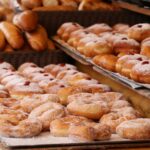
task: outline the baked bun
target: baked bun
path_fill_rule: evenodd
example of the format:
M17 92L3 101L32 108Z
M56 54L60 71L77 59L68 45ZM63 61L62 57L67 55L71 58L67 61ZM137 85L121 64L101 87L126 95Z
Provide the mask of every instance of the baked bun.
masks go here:
M25 11L14 16L13 21L14 24L21 29L21 30L30 32L36 29L38 22L38 17L36 13L32 11L28 10L26 11Z
M127 34L129 27L129 25L128 24L118 23L119 24L115 24L113 27L113 30L119 33L126 34Z
M150 24L148 23L142 23L134 25L128 29L128 34L129 38L136 39L134 40L141 41L145 39L145 38L150 37Z
M142 118L140 118L138 119L126 121L122 123L118 126L116 130L117 134L123 138L135 140L144 139L150 139L150 119Z
M101 54L103 55L98 55L93 58L93 62L98 65L108 70L115 72L115 68L116 64L118 58L116 56L109 54Z
M0 29L0 42L1 40L0 45L0 51L4 51L2 50L6 51L4 49L6 45L5 37L2 31Z
M15 49L20 49L24 44L24 40L21 32L16 26L9 22L5 21L4 21L0 23L0 29L3 33L7 41L11 46L12 47Z
M21 0L21 4L26 8L28 9L32 9L37 7L42 6L42 0Z
M140 54L144 55L150 58L150 37L148 38L147 38L143 41L142 41L141 45L141 49Z
M25 35L29 44L33 50L40 51L41 51L45 50L48 46L48 36L46 31L45 28L40 25L38 25L37 29L35 31L28 33L30 32L25 32Z
M42 0L42 3L44 7L51 6L57 6L59 4L58 0Z
M150 84L150 60L146 60L142 61L137 64L133 67L130 75L132 79L138 82L140 82Z
M98 35L101 33L106 32L111 32L112 30L112 28L108 25L104 23L99 23L101 24L95 24L87 28L86 27L86 31L91 32Z

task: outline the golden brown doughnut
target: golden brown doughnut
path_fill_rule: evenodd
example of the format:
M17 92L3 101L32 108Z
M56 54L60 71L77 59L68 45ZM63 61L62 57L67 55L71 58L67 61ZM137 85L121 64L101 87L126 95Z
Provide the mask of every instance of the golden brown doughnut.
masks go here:
M96 93L107 92L111 90L107 85L99 84L89 84L88 86L86 85L82 85L78 86L80 85L68 87L61 89L58 91L58 95L60 99L60 103L65 105L68 104L68 96L71 95L79 93L84 93L82 92L89 93Z
M112 53L112 49L110 45L109 45L107 41L101 38L99 38L95 40L90 42L90 41L87 43L85 45L83 50L83 54L88 57L93 57L100 54L110 54Z
M77 69L76 66L69 64L65 64L61 63L63 64L56 64L58 65L54 64L51 64L44 67L45 72L51 73L51 74L55 76L60 72L66 70L76 70Z
M61 118L53 120L50 124L50 131L53 136L68 136L68 132L69 128L72 124L78 124L82 122L82 123L85 122L90 122L92 121L88 119L83 117L78 116L68 115L68 116Z
M91 32L98 35L101 33L106 32L111 32L112 30L112 28L108 25L104 23L98 23L100 24L96 24L89 26L91 27L89 27L85 29L89 32Z
M71 96L67 98L71 101L67 106L67 108L70 113L74 115L77 115L86 117L90 119L98 119L103 115L108 112L109 112L109 109L107 103L101 100L100 96L97 94L84 93L81 93L72 95Z
M117 128L116 130L117 134L123 138L135 140L136 139L149 139L150 137L150 119L146 118L137 118L139 119L130 120L122 122Z
M134 25L128 29L128 37L134 39L138 41L141 41L150 36L150 24L148 23L142 23Z
M0 135L3 136L8 137L23 138L32 137L37 135L41 132L42 128L42 125L40 121L36 119L27 119L25 120L24 120L18 123L17 125L11 124L9 120L1 120L0 129Z
M128 24L121 23L117 23L119 24L115 24L113 27L113 30L119 33L126 34L128 32L129 26Z
M16 85L11 89L9 91L11 95L11 97L18 99L20 99L26 96L29 96L35 94L42 94L43 92L43 91L38 85L38 84L30 82L31 81L27 81L19 83Z
M122 72L123 66L124 64L130 60L140 60L138 61L143 60L147 60L147 57L137 54L133 54L135 55L125 55L121 57L117 60L116 67L116 71L120 73Z
M46 31L45 28L40 25L39 24L37 28L35 31L28 33L30 32L25 32L25 35L29 44L33 50L40 51L45 50L48 46L48 36Z
M32 9L37 7L42 6L42 0L21 0L21 2L20 2L24 7L28 9Z
M144 55L150 58L150 37L148 38L147 38L143 41L142 41L141 45L141 49L140 54Z
M132 69L130 75L132 79L138 82L150 84L150 60L145 60L143 61L142 61L135 65Z
M118 58L116 56L109 54L101 54L103 55L98 55L93 58L93 62L98 65L108 70L115 72L116 68L115 70L116 63Z
M51 121L55 120L55 119L63 117L65 114L65 110L63 106L58 103L52 102L49 102L45 103L39 106L33 110L31 112L29 115L29 119L32 119L37 118L42 122L43 130L49 130L49 128Z
M116 38L116 39L113 43L113 50L114 50L116 54L121 53L125 53L130 54L139 53L140 49L140 46L138 42L133 39L131 39L123 37L124 38Z
M4 21L0 23L0 29L3 33L7 41L11 46L12 47L15 49L20 49L24 44L24 40L20 30L14 25L12 23L5 21Z
M21 30L30 32L36 29L38 22L38 17L36 13L32 11L28 10L27 11L23 11L23 12L18 14L14 16L13 21L14 24L21 29Z
M57 95L53 94L35 94L31 96L28 96L22 99L20 103L21 106L24 111L30 113L32 110L41 105L48 102L59 102L59 99Z

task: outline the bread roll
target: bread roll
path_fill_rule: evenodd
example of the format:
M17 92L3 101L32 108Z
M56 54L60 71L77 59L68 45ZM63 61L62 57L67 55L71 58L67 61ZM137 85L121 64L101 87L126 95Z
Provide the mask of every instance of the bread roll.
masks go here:
M6 44L5 41L5 37L2 31L0 29L0 51L4 49L2 48L4 48Z
M43 4L44 7L51 6L55 6L59 5L58 0L42 0Z
M20 30L14 25L12 23L5 21L4 21L0 23L0 31L1 29L4 34L7 41L10 45L12 48L17 49L21 48L24 44L24 40Z
M46 49L48 45L48 36L46 30L40 25L38 25L37 30L34 31L29 33L30 32L25 32L26 37L28 42L31 47L32 48L37 51L41 51Z
M38 17L36 13L32 11L28 10L26 11L25 11L19 14L15 15L14 19L13 17L13 22L16 26L25 31L29 31L29 32L36 29L38 22Z
M21 0L21 4L25 7L29 9L31 9L42 6L42 0Z

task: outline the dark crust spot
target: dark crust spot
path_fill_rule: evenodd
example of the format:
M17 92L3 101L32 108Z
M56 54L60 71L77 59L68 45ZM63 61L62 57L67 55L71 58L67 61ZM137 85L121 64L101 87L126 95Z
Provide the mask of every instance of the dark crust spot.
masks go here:
M140 61L144 60L140 57L138 58L136 59Z
M60 85L61 89L62 88L66 87L64 85Z
M36 67L37 67L37 66L33 64L33 65L30 66L34 68Z
M63 63L58 65L62 66L60 67L63 67L67 64Z
M31 82L29 81L27 81L23 84L26 86L30 85Z
M141 28L143 26L140 24L136 26L139 28Z
M123 37L122 40L129 40L125 37Z

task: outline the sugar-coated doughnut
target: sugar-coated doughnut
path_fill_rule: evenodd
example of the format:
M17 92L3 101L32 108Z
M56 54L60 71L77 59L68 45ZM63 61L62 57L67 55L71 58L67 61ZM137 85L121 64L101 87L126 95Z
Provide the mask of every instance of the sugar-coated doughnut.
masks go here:
M141 49L140 54L144 55L150 58L150 37L148 38L147 38L143 41L142 41L141 45Z
M32 119L37 118L42 122L43 130L49 130L50 122L55 119L63 117L65 114L65 110L63 106L61 104L53 102L49 102L45 103L39 106L32 110L30 114L29 113L29 118Z
M99 84L89 84L88 86L86 85L82 85L72 86L61 89L58 91L58 95L60 99L60 103L65 105L68 104L69 100L68 101L68 96L71 95L79 93L85 93L83 92L88 93L98 93L107 92L111 90L107 85Z
M69 132L68 134L69 127L73 124L78 124L82 122L83 123L90 122L92 121L84 117L78 116L68 115L68 116L61 118L53 120L50 124L50 131L52 135L57 136L68 136Z
M137 24L132 26L128 29L128 34L129 38L136 39L134 40L141 41L150 36L150 24L148 23L139 23L141 24Z
M113 31L114 30L117 32L121 33L126 34L129 28L129 25L128 24L118 23L119 24L115 24L113 27Z
M137 64L133 67L131 72L130 75L132 79L138 82L140 82L150 84L150 60L145 60L143 61L142 61Z
M148 119L144 118L138 118L138 119L126 121L121 123L117 128L116 130L117 134L123 138L135 140L136 139L150 139L150 119L146 118Z
M69 99L73 102L70 102L67 106L68 111L72 114L75 115L83 116L88 118L91 119L98 119L103 115L108 112L109 112L109 108L106 102L102 101L100 97L96 94L84 93L78 93L80 94L75 94L70 96ZM77 100L74 100L75 99Z

